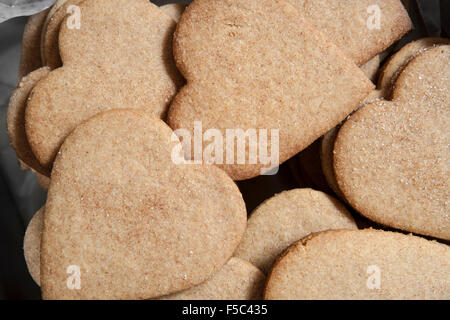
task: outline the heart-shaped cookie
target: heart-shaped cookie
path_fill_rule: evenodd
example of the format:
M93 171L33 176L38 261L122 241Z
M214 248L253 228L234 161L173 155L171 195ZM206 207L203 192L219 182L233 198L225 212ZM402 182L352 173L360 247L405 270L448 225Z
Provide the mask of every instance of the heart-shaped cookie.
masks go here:
M341 0L337 1L323 0L286 0L296 7L315 28L321 31L330 39L349 57L357 64L361 66L372 58L386 49L412 29L412 23L407 13L400 0Z
M450 248L446 245L426 240L418 237L389 232L366 229L357 231L350 230L329 231L313 235L291 247L277 262L269 275L265 290L265 299L274 300L325 300L334 299L341 300L354 299L358 300L387 299L392 300L415 299L450 299Z
M82 0L57 0L48 14L42 29L40 47L43 64L53 70L61 66L62 63L59 51L58 39L61 26L64 19L69 13L71 6L80 4Z
M145 109L158 117L165 117L166 109L182 80L175 67L172 57L171 41L175 22L157 7L146 0L129 1L125 0L88 0L79 4L80 15L79 26L74 22L68 24L69 15L62 24L59 34L59 49L64 67L55 70L34 88L27 106L26 115L26 131L32 150L43 167L50 169L55 156L65 137L79 124L96 114L107 109L132 107Z
M210 279L200 285L184 291L160 298L162 300L261 300L264 286L266 278L260 270L248 262L238 258L231 258L225 266Z
M42 65L41 55L40 48L40 42L43 25L47 15L50 9L48 9L36 14L29 17L25 27L22 39L22 48L19 69L19 80L33 71L41 67Z
M342 203L324 193L309 189L294 189L277 195L261 204L250 216L247 229L239 246L235 253L236 257L249 261L266 273L269 272L276 258L289 246L312 233L333 229L357 229L355 221Z
M19 160L28 167L41 174L48 176L50 175L50 171L41 166L32 151L26 135L25 124L26 103L27 103L30 93L38 82L49 74L50 69L45 66L34 71L22 78L17 87L11 96L7 111L7 129L9 138Z
M388 99L390 99L392 94L392 90L398 77L411 60L424 51L430 48L444 44L450 44L450 39L440 38L423 38L418 40L411 42L403 47L388 60L382 68L378 82L378 89L382 91L383 95Z
M409 63L396 81L392 102L378 102L359 109L340 129L334 145L334 170L339 187L350 204L363 215L381 224L417 233L450 240L450 222L449 215L450 183L448 177L450 173L450 137L449 133L450 119L450 46L446 45L427 50Z
M65 141L55 162L46 204L41 252L41 288L44 299L147 299L173 293L200 284L221 269L233 254L244 232L246 224L246 209L242 196L234 183L225 173L215 166L186 164L180 156L181 144L166 124L140 109L116 109L99 114L75 129Z
M31 220L28 225L25 233L23 246L24 254L25 261L29 272L34 281L40 286L40 253L42 233L43 225L44 213L45 207L43 207L37 211Z
M195 287L176 293L158 298L161 300L258 300L262 299L263 288L265 283L265 275L257 268L247 261L233 257L227 263L221 270L214 274L211 278ZM26 231L24 239L24 254L29 272L35 282L40 286L40 247L43 223L44 212L45 208L41 208L35 215L30 222Z
M174 54L178 67L187 80L187 85L178 93L170 107L168 119L170 126L174 129L190 133L191 137L195 134L195 122L201 124L203 133L213 133L223 137L224 143L216 149L215 156L223 152L223 163L215 162L235 180L242 180L258 176L267 168L282 163L304 149L319 137L346 117L374 87L360 69L341 53L339 49L306 21L293 6L282 1L268 0L221 0L217 1L195 0L187 8L178 24L174 37ZM256 142L252 141L230 156L225 149L233 151L233 138L226 133L234 130L257 133ZM279 146L279 163L265 163L261 154L274 154L273 150ZM279 132L279 142L268 139L260 132ZM250 154L252 148L259 143L259 155ZM182 138L186 149L191 140Z

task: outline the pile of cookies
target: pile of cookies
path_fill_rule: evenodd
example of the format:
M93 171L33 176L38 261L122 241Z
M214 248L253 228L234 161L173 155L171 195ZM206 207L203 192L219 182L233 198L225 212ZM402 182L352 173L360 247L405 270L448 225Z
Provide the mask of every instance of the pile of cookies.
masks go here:
M33 170L48 189L47 203L31 220L24 239L25 258L32 278L41 286L43 299L450 299L450 248L442 240L450 240L449 196L450 50L449 39L422 39L407 46L391 57L380 71L390 46L412 29L411 21L400 0L195 0L188 6L178 4L158 7L145 0L58 0L51 9L29 18L24 35L20 74L22 78L10 101L7 120L10 140L24 168ZM279 133L278 164L282 164L315 142L326 182L341 200L320 191L305 189L289 190L268 199L249 215L236 181L254 178L268 170L267 163L193 162L196 123L201 123L203 131L225 133L228 129L253 130L275 130ZM349 207L366 217L398 232L358 228ZM214 150L214 159L225 158L227 147ZM245 147L244 154L249 160L252 147ZM404 234L410 231L429 238ZM177 138L180 130L189 135Z

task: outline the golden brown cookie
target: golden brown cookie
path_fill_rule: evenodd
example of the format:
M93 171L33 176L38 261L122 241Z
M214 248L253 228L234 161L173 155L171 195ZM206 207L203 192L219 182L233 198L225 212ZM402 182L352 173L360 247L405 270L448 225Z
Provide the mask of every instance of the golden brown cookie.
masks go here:
M322 137L320 148L320 159L322 171L325 178L329 186L340 199L345 200L344 194L340 191L335 177L333 165L333 161L334 145L336 137L340 128L340 124ZM364 101L358 108L358 109L367 104L382 100L383 98L381 90L374 90Z
M7 125L8 135L12 146L15 151L18 158L28 167L40 173L48 176L51 173L47 169L42 167L36 158L32 151L27 138L25 128L25 121L26 105L31 91L39 81L48 75L50 71L47 67L43 67L34 71L22 79L12 95L9 104L7 111Z
M40 46L40 42L42 29L45 19L50 9L48 9L36 14L29 17L24 30L22 41L22 47L19 70L19 81L25 76L42 66Z
M213 129L227 140L225 131L241 129L245 132L251 128L257 132L279 130L279 164L284 162L301 151L342 120L369 94L373 86L360 69L340 52L338 48L302 18L294 7L282 1L271 0L225 1L194 0L182 15L174 36L174 54L178 67L187 80L187 85L183 87L171 104L168 120L172 129L182 129L194 136L194 122L201 123L203 132ZM262 174L269 167L258 155L257 164L251 164L248 144L245 153L245 165L235 159L227 157L223 148L223 164L217 163L235 180L248 179ZM185 145L192 140L183 141ZM263 138L261 133L256 139ZM265 151L272 153L269 147Z
M41 48L42 62L52 70L62 66L62 63L59 51L58 39L61 26L65 17L69 14L68 10L70 6L79 4L83 0L58 0L48 14L41 36Z
M64 139L76 126L92 116L107 109L132 107L144 109L161 118L165 117L166 109L182 80L172 60L171 45L171 38L175 23L169 16L162 14L160 9L146 0L137 0L132 2L124 0L96 0L79 3L82 20L79 30L70 27L66 23L62 24L59 37L59 47L64 66L55 70L35 87L30 97L26 112L26 131L32 150L43 167L50 169L57 152Z
M395 228L444 239L450 240L449 199L450 186L448 178L450 174L450 138L448 132L450 124L450 46L446 45L427 50L409 63L396 82L392 102L378 102L359 109L340 129L334 148L334 170L339 187L352 207L371 220Z
M237 258L231 258L225 266L210 279L200 285L184 291L160 298L160 300L261 300L265 282L265 276L260 270L248 262Z
M222 269L212 276L212 278L199 285L184 291L159 298L161 300L261 300L265 281L265 275L257 268L248 262L240 259L232 257ZM40 262L40 245L43 222L43 208L35 214L27 229L24 242L24 252L28 270L35 281L39 286Z
M412 29L412 23L407 13L400 0L341 0L337 1L323 0L286 0L297 8L300 13L304 15L315 28L321 31L340 48L349 57L357 64L361 66L378 54L383 51ZM380 24L376 25L379 20Z
M165 5L159 7L168 14L171 18L177 22L179 21L184 11L187 6L187 4L183 3L173 3Z
M397 233L366 229L357 231L330 231L317 234L294 245L277 261L269 276L265 291L265 299L273 300L322 299L342 300L353 299L361 300L384 299L393 300L416 299L450 299L450 248L446 245L426 240L419 237Z
M310 189L295 189L281 193L266 201L253 212L248 220L247 229L241 243L235 253L236 257L249 261L266 273L269 272L276 258L280 254L289 246L312 233L333 229L358 229L352 217L343 204L327 194Z
M41 240L43 225L45 207L44 207L37 211L29 223L24 238L23 251L24 249L24 255L28 270L31 276L36 283L40 286L40 256Z
M428 49L443 44L450 44L450 39L440 38L423 38L408 44L401 49L388 60L383 67L380 73L378 84L378 89L383 90L383 95L387 98L391 98L392 90L395 83L398 77L410 61L418 55Z
M246 209L242 196L234 182L222 171L215 166L190 164L174 162L174 153L181 149L180 142L165 123L141 109L115 109L97 115L76 128L66 139L55 161L46 205L41 253L41 286L44 299L147 299L173 293L193 287L208 279L222 268L232 255L239 243L246 227Z
M365 64L361 66L361 68L366 75L373 83L377 82L378 73L381 62L381 54L377 55L366 63Z

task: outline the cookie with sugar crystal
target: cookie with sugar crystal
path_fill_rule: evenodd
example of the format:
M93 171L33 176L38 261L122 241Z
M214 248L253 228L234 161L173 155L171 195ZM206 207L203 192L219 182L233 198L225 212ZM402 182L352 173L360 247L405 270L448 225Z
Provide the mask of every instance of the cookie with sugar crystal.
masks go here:
M179 21L184 11L187 6L187 4L183 3L173 3L165 5L159 7L168 14L171 18L177 22Z
M410 235L367 229L355 231L348 230L323 232L307 238L288 249L276 263L268 278L264 295L267 300L312 300L316 299L345 300L351 299L360 300L383 300L450 299L450 248L446 245Z
M257 268L248 262L238 258L232 257L221 270L216 273L208 280L192 288L176 293L158 298L160 300L261 300L266 278L264 274ZM36 213L31 221L26 232L24 242L24 254L28 269L32 277L39 286L40 282L40 245L43 221L43 208Z
M450 44L450 39L442 38L422 38L406 45L391 57L385 64L381 70L378 83L378 88L383 91L383 95L387 98L391 98L393 87L398 77L411 60L423 52L433 47L445 44Z
M448 129L450 124L450 46L446 45L427 50L409 63L396 82L393 94L393 101L370 104L360 109L341 127L334 146L334 170L339 187L350 204L363 215L372 220L391 227L448 240L450 239L450 226L448 202L450 186L448 178L450 158Z
M19 69L19 79L21 79L28 74L42 66L41 54L40 47L40 43L42 28L47 15L50 10L51 9L47 9L28 18L24 31L22 39L22 48Z
M337 1L323 0L286 0L296 7L315 28L321 31L340 48L349 57L357 64L361 66L378 54L386 49L412 29L412 23L405 8L403 6L400 0L341 0ZM380 24L378 29L377 22L378 16Z
M165 118L167 107L182 81L172 59L171 40L175 23L167 14L161 14L161 9L145 0L128 1L124 0L98 0L94 1L83 1L79 6L82 19L80 29L72 28L63 22L59 35L59 45L63 66L53 71L35 87L30 96L26 111L26 131L32 150L43 167L50 169L57 152L64 139L76 126L98 113L108 109L133 107L144 109L161 118Z
M333 229L357 229L355 221L342 203L330 196L322 192L309 189L295 189L278 194L262 204L250 215L244 237L235 253L236 257L249 261L266 273L269 272L276 258L289 246L312 233Z
M223 148L217 142L214 162L222 168L235 180L245 180L259 175L268 167L261 154L274 155L270 147L277 148L276 138L270 134L279 130L279 162L282 163L301 151L347 116L373 88L372 84L356 66L329 40L302 18L293 6L283 1L269 0L251 0L247 1L227 0L211 1L195 0L187 8L178 24L174 37L174 56L180 70L187 80L187 85L183 87L174 99L169 110L168 121L172 129L182 129L194 136L194 122L200 122L204 133L211 129L221 133L227 143L226 130L254 130L258 133L256 139L264 140L262 132L267 129L267 150L260 148L257 161L255 161L248 144L240 156L247 161L239 161L226 155L224 141ZM182 139L187 149L190 139ZM224 165L220 165L221 151Z
M52 70L62 66L62 63L59 51L58 38L60 29L66 15L73 13L68 9L74 5L78 5L82 0L57 0L47 16L41 35L41 49L42 63L52 69Z
M49 176L50 172L45 168L41 166L32 151L27 138L25 128L25 117L27 101L32 90L38 82L49 74L50 70L46 67L42 67L32 72L23 78L11 96L7 111L7 129L9 138L12 146L15 151L18 158L28 167L44 175Z
M237 258L231 258L225 266L210 279L199 285L190 289L177 293L159 298L161 300L261 300L266 278L264 274L257 268L248 262Z
M216 166L187 164L182 157L175 157L181 149L181 144L167 125L142 109L115 109L98 114L78 127L67 137L56 159L46 205L41 252L41 288L44 299L148 299L188 289L205 281L222 268L230 258L238 245L246 227L246 209L242 196L234 182ZM78 266L81 277L81 290L71 290L66 286L68 266Z
M29 272L34 281L40 286L40 255L41 241L43 225L45 207L43 207L37 211L29 223L25 233L23 247L26 264Z
M321 141L319 150L320 154L320 165L322 169L323 174L329 186L340 199L345 200L345 198L343 194L339 188L335 177L333 165L334 149L334 144L338 133L340 128L340 124L334 128L324 135ZM383 100L382 90L374 90L364 101L358 108L358 109L365 105L378 101Z

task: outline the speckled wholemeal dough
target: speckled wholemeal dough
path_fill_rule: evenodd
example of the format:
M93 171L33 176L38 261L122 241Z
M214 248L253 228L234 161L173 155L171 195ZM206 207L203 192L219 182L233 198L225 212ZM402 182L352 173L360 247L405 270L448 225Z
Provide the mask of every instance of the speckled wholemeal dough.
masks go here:
M22 48L19 69L19 81L26 75L39 68L42 66L41 56L40 49L40 42L42 29L46 16L50 9L48 9L36 14L29 17L24 30L22 41Z
M378 85L378 89L382 90L384 96L389 99L391 98L392 90L395 83L398 77L411 60L424 51L435 46L445 44L450 44L450 39L440 38L422 38L406 45L391 57L385 64L381 70Z
M68 8L73 5L77 5L83 1L93 1L91 0L58 0L48 15L41 36L41 52L43 65L44 64L53 70L63 65L62 63L59 51L58 38L62 23L68 12Z
M175 22L159 8L145 0L128 1L124 0L83 1L79 5L82 16L81 29L71 29L63 22L60 32L59 41L60 51L64 66L51 72L44 80L40 81L32 92L26 111L26 128L28 139L33 151L41 165L49 169L63 140L76 126L92 116L106 109L132 107L145 109L156 116L165 118L166 109L182 80L172 60L171 45L172 32L175 27Z
M202 123L203 130L217 129L226 137L226 129L253 129L280 130L279 157L282 163L304 149L323 134L345 118L374 87L362 71L341 53L339 49L302 18L294 7L283 1L271 0L220 0L216 1L194 0L182 15L174 36L174 54L178 67L187 80L187 85L183 87L171 104L168 120L172 129L184 129L192 133L195 120ZM229 164L219 165L235 180L243 180L257 176L268 166L259 162L255 165L247 164Z
M339 188L335 177L333 165L334 151L334 143L341 125L337 126L324 135L321 141L320 151L320 163L322 170L324 176L329 186L340 199L345 200L345 196L344 195ZM364 101L357 109L358 109L367 104L382 100L383 100L382 90L374 90Z
M372 82L376 83L377 81L378 73L381 62L381 55L376 55L376 56L363 65L362 64L361 68L366 75Z
M29 168L48 176L50 171L41 166L32 151L27 138L25 128L25 116L26 104L31 91L40 80L49 74L50 70L46 67L42 67L25 76L20 82L11 96L7 111L7 125L8 135L12 146L15 151L18 158Z
M266 273L269 272L276 257L292 244L312 233L333 229L357 229L356 223L343 204L324 193L310 189L295 189L281 193L266 201L253 212L248 221L247 228L241 243L235 253L236 257L249 261Z
M248 262L237 258L231 258L225 266L210 279L199 285L185 291L160 298L162 300L261 300L265 281L265 276L260 270Z
M65 141L60 150L53 169L46 205L41 253L41 286L44 299L146 299L169 294L190 288L208 279L229 260L239 243L246 227L246 207L238 188L226 174L215 166L182 164L177 165L172 160L172 155L182 149L180 143L166 124L140 109L116 109L99 114L75 129ZM66 270L69 265L80 266L82 283L80 290L71 290L65 285L68 277Z
M188 4L182 3L172 3L170 4L164 5L160 7L160 8L168 14L171 18L177 22L179 21L187 5Z
M310 22L316 28L321 31L340 48L349 57L358 65L362 65L397 41L405 34L412 29L412 23L407 13L400 0L341 0L337 1L323 0L286 0L297 8ZM381 24L379 29L369 29L368 22L375 12L368 12L368 8L372 6L378 6L380 10L380 20Z
M29 272L34 281L40 286L40 256L41 240L43 225L44 213L45 209L44 207L37 211L29 223L25 233L23 247L26 264Z
M446 245L426 240L419 237L397 233L367 229L356 231L343 230L323 232L302 241L291 247L276 263L269 276L265 291L265 300L299 300L303 299L340 300L354 299L359 300L383 300L442 299L446 300L450 298L450 248ZM380 280L378 289L376 279L378 275Z
M264 274L257 268L248 262L240 259L232 257L223 268L212 276L212 278L199 285L178 293L173 294L159 298L161 300L258 300L262 299L263 288L266 280ZM43 208L35 214L27 229L24 242L24 253L28 269L32 277L39 286L40 282L40 269L40 245L43 222Z
M393 98L393 102L380 102L367 105L354 114L341 128L335 143L334 168L339 187L350 204L362 214L370 219L382 224L408 231L444 239L450 239L449 196L450 154L449 150L450 140L448 130L450 123L450 46L441 46L426 51L409 63L396 82Z

